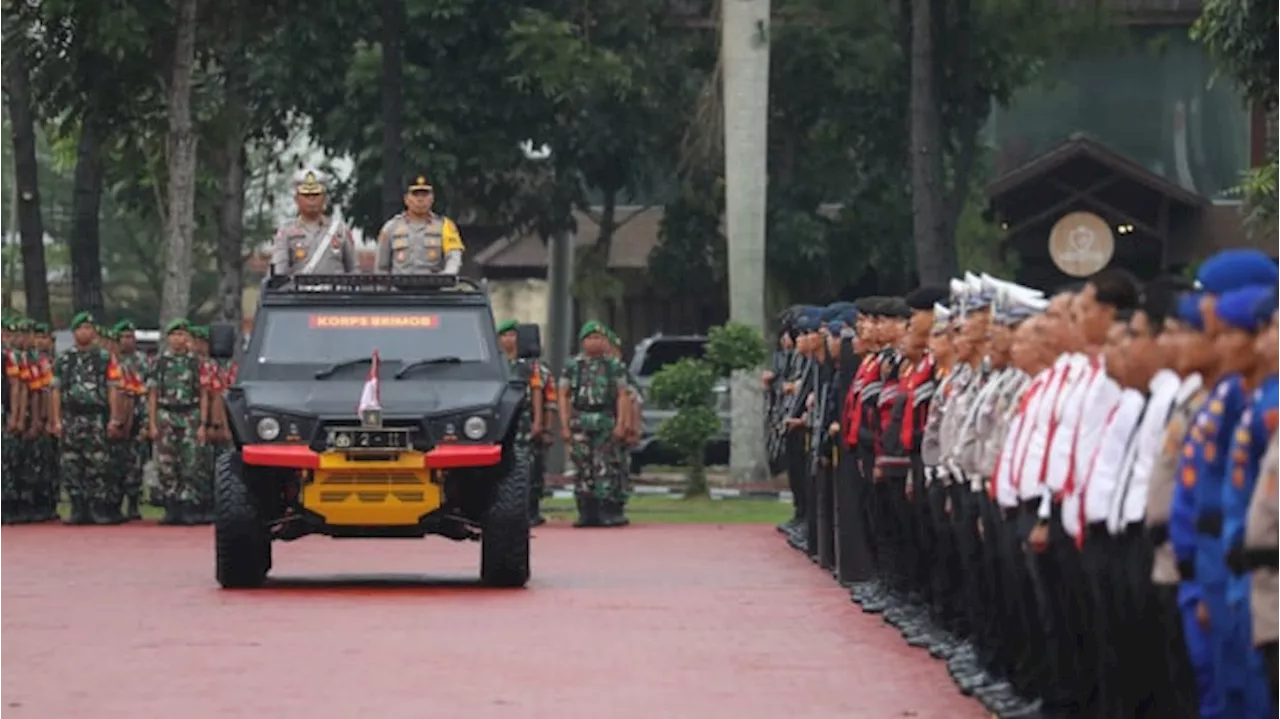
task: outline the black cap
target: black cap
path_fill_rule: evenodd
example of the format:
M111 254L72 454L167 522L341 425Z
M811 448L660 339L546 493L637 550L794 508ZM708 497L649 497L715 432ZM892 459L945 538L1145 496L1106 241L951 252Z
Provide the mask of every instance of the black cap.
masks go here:
M945 304L950 296L949 290L944 287L932 285L925 285L914 290L903 299L910 309L918 311L931 311L935 304Z
M430 192L433 188L426 173L419 173L412 176L408 184L407 191L411 192L425 190Z
M900 297L890 297L885 299L884 306L885 316L890 318L899 319L907 319L911 317L912 313L912 309L904 299Z

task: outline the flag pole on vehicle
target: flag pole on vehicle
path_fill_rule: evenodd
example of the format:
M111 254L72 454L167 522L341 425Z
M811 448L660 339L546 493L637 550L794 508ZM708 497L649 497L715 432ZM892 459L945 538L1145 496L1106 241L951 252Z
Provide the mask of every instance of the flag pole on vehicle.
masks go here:
M379 372L380 360L378 351L375 349L372 354L369 375L363 387L357 410L363 425L368 426L381 426L380 416L381 410L379 380Z

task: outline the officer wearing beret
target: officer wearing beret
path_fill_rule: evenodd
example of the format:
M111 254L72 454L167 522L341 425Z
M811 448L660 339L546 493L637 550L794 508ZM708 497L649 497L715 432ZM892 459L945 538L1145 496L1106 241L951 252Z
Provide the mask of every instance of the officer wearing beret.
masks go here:
M587 321L580 331L581 352L566 362L559 384L559 396L562 437L569 451L575 474L575 497L579 515L574 527L616 526L621 517L613 512L612 501L617 497L619 477L616 446L625 439L625 420L628 410L626 375L621 363L608 353L607 328L597 321Z
M453 220L433 212L434 197L432 185L424 174L418 174L408 185L404 199L406 210L394 216L383 225L378 238L377 271L382 272L408 274L444 274L455 275L460 271L465 248L459 231Z
M153 497L165 510L161 525L190 525L203 521L202 514L210 499L201 492L208 483L202 474L209 469L199 463L198 448L201 420L206 413L206 396L201 386L201 360L191 350L191 327L186 319L174 319L165 328L167 348L157 359L147 380L149 425L148 432L153 441L158 488Z
M278 229L273 240L272 271L277 275L310 274L339 274L352 272L355 267L355 251L350 230L336 215L331 219L325 216L328 177L316 169L309 168L298 171L293 178L298 216Z
M113 472L123 487L126 504L125 517L132 520L140 519L139 503L142 487L144 443L140 436L145 425L145 405L147 365L146 357L137 351L136 326L130 319L122 319L112 329L117 343L116 360L121 369L120 416L123 423L123 432L112 442L113 456Z

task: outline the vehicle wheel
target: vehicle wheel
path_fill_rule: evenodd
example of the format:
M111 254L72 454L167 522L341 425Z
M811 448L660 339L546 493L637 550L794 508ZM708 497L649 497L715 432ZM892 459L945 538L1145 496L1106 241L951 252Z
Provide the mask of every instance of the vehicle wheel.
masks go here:
M525 586L530 578L530 520L528 512L528 495L530 484L531 458L527 448L512 445L509 450L513 455L506 474L497 480L491 504L486 515L481 538L481 581L488 586L516 588Z
M271 541L269 533L259 514L253 494L245 483L245 470L239 451L228 451L219 455L216 465L214 484L215 516L216 574L217 582L225 589L249 588L261 586L271 566Z

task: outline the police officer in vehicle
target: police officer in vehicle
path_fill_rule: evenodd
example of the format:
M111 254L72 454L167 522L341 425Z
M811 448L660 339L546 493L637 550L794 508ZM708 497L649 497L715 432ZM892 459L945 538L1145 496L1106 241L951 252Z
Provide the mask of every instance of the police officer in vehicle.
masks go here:
M272 268L275 275L312 274L339 274L353 272L355 265L355 252L350 229L336 216L330 218L325 216L328 177L316 169L308 168L296 172L293 179L298 217L278 229L273 240Z
M404 199L406 210L387 221L379 233L376 270L380 272L407 274L440 274L457 275L461 268L464 246L456 224L449 218L436 214L432 211L434 200L433 187L424 174L419 174L409 183Z

